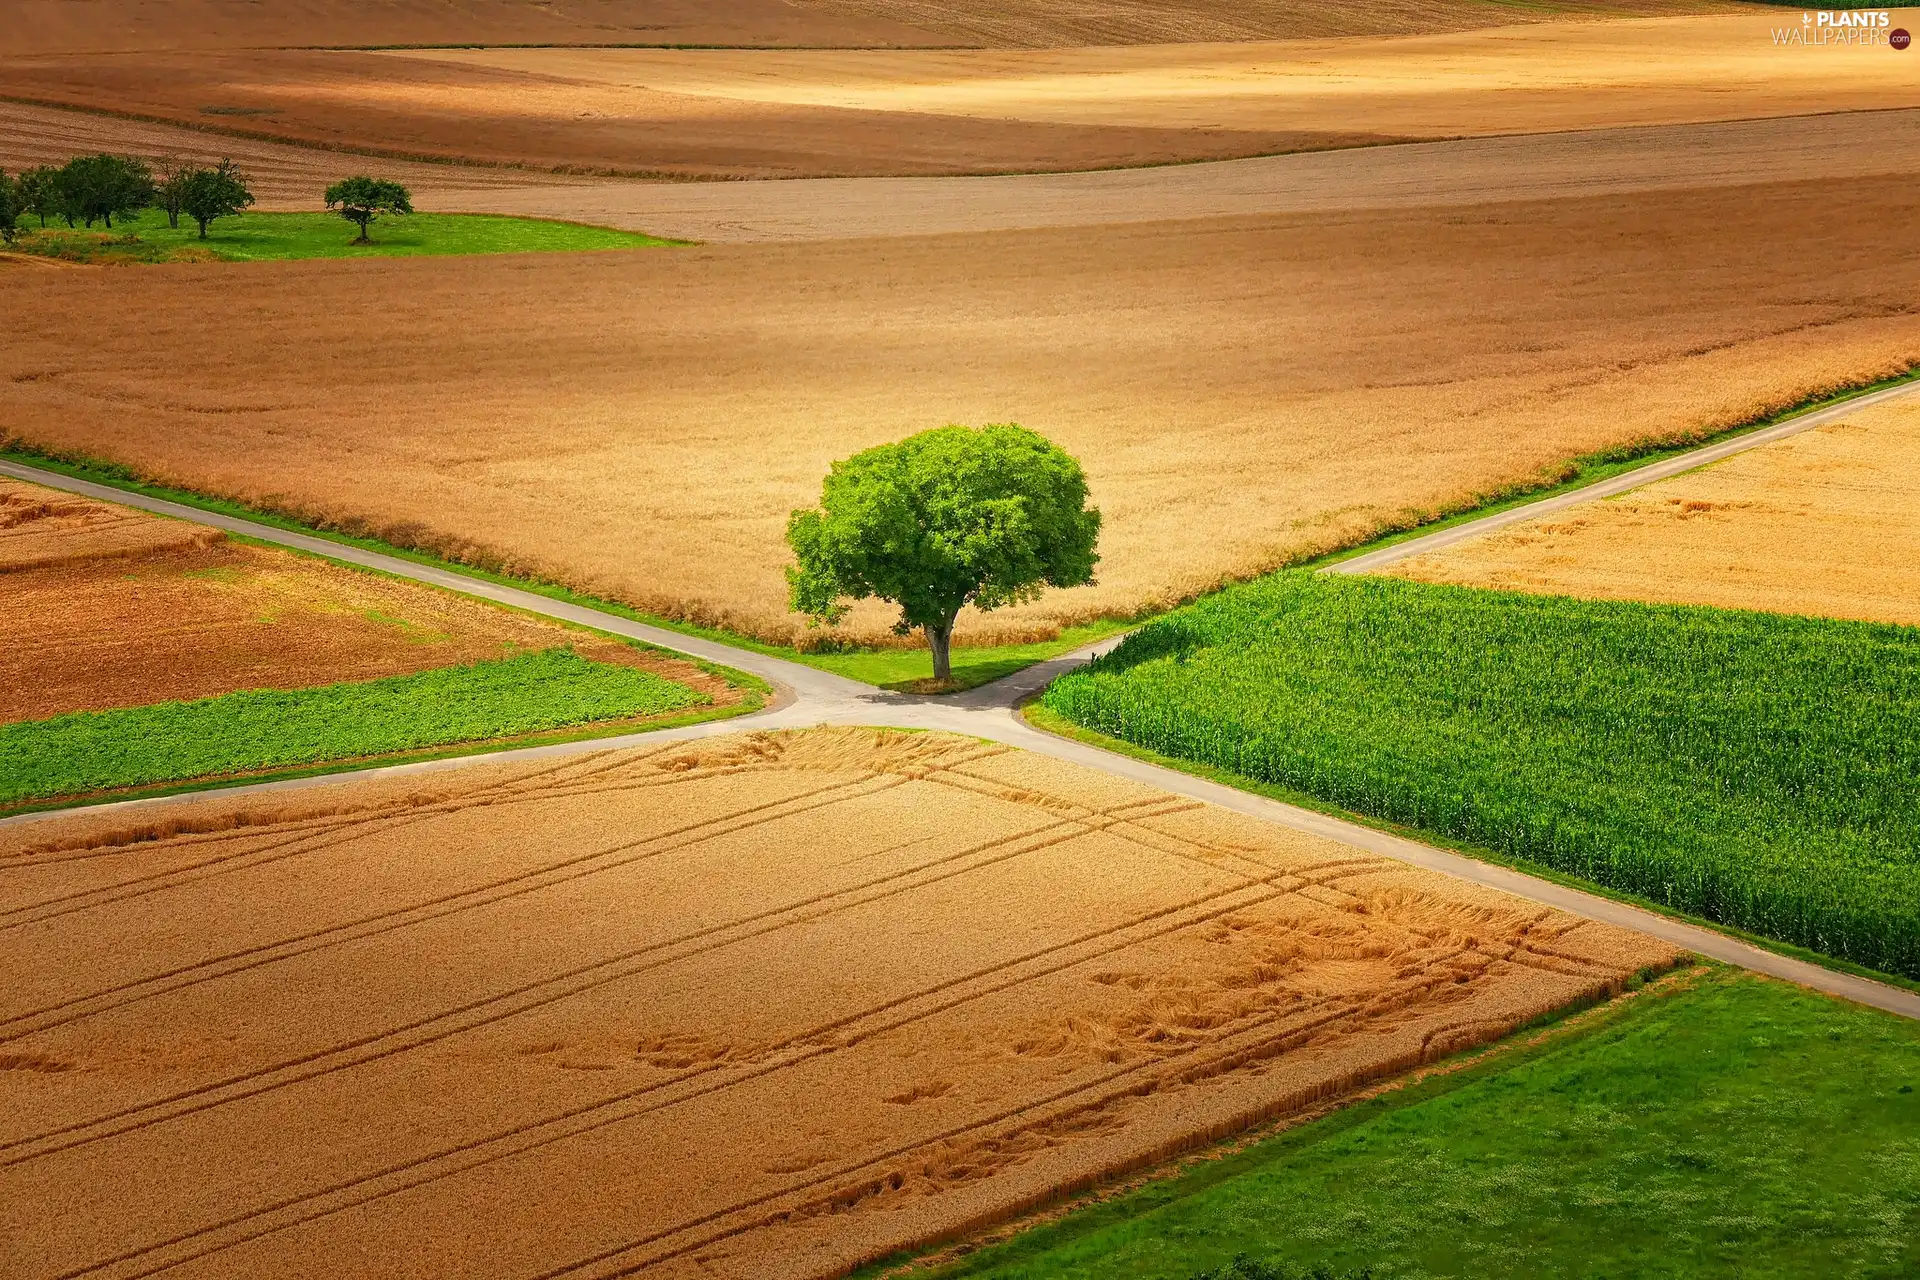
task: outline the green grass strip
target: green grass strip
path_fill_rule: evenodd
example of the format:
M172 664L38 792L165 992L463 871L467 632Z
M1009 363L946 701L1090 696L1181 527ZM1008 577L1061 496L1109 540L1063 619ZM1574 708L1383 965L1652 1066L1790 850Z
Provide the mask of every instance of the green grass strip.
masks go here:
M1717 967L1654 986L1546 1032L1533 1044L1487 1052L1465 1067L1386 1093L979 1250L958 1263L912 1273L955 1280L1179 1280L1244 1253L1263 1261L1371 1270L1376 1280L1538 1280L1543 1277L1727 1280L1790 1277L1886 1280L1920 1273L1920 1024Z
M148 263L206 258L231 261L597 251L634 249L683 243L632 232L565 222L495 215L426 213L384 217L373 223L371 245L352 244L358 229L335 214L320 212L249 212L213 223L207 240L198 239L197 227L184 217L180 228L168 228L164 215L149 210L134 219L120 221L112 231L28 226L14 245L15 251L88 263Z
M1148 626L1099 663L1054 683L1044 704L1075 723L1179 759L1193 760L1645 898L1659 905L1891 973L1920 976L1920 720L1920 629L1712 609L1542 597L1378 579L1333 578L1295 571L1224 592Z
M537 733L571 726L657 715L707 702L705 695L641 669L586 660L568 648L558 648L416 674L287 691L261 690L119 710L85 712L0 726L0 804L364 757Z

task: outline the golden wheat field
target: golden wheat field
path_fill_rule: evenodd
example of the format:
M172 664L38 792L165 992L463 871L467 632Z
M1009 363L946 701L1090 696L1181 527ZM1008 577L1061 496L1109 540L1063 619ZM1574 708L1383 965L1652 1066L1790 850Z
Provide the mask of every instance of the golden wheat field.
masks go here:
M1716 465L1402 562L1385 572L1418 580L1577 596L1695 604L1920 625L1920 506L1913 501L1913 478L1920 473L1920 403L1904 400L1863 410L1856 416L1737 455Z
M858 449L947 422L1022 421L1082 457L1107 520L1099 584L961 625L963 639L1041 637L1066 621L1151 608L1547 471L1590 450L1726 425L1833 385L1892 372L1920 359L1919 270L1908 181L1862 179L1502 205L816 244L724 246L605 255L22 272L0 276L0 309L42 317L0 350L0 421L32 444L107 457L162 479L456 556L542 574L650 611L789 640L805 629L785 611L783 527L788 511L813 499L829 463ZM889 618L878 608L854 616L851 634L882 639ZM381 285L379 325L340 325L367 305L370 280ZM1886 229L1872 254L1857 251L1860 225Z
M382 154L644 176L773 177L958 174L1092 169L1349 147L1379 142L1903 108L1920 105L1907 60L1884 45L1840 49L1779 46L1773 32L1800 26L1791 12L1757 6L1736 12L1526 24L1440 34L1032 49L399 48L395 50L154 48L140 53L0 56L0 95L18 100L112 110L246 135Z
M991 1221L1093 1179L1334 1098L1675 961L1668 945L1048 759L949 735L817 729L800 735L748 735L448 773L0 827L0 952L10 979L0 1000L0 1267L9 1277L444 1277L482 1275L812 1277Z
M292 688L404 674L568 644L591 659L640 666L705 693L718 706L739 701L740 692L695 665L401 580L360 572L273 548L229 543L219 531L0 478L0 722L211 696L245 689Z

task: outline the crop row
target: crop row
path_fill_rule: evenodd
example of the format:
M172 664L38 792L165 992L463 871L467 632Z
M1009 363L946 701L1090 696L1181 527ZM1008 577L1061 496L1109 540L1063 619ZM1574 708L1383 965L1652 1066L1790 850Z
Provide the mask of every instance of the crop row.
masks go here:
M1055 683L1046 705L1078 723L1171 756L1201 762L1612 887L1687 912L1891 972L1920 977L1920 629L1755 613L1561 598L1289 572L1222 593L1146 627L1104 659Z

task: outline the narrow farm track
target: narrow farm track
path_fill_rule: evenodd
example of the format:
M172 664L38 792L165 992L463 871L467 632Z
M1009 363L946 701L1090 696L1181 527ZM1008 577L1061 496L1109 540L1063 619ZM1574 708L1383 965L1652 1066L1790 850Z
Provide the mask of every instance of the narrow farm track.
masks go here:
M960 695L934 698L887 692L794 662L705 640L452 571L9 462L0 462L1 474L202 524L602 630L747 671L775 684L781 695L768 710L750 717L614 738L234 788L226 795L292 791L333 785L348 777L377 778L464 768L475 762L556 761L619 747L682 742L752 729L796 729L827 724L945 730L1064 760L1342 844L1360 852L1420 867L1592 920L1632 929L1708 957L1918 1020L1920 993L1784 956L1706 928L1374 829L1038 731L1016 709L1059 675L1119 643L1117 636ZM1334 566L1337 572L1361 572L1446 544L1685 471L1817 426L1920 388L1907 382L1628 472L1605 482L1416 537ZM185 797L128 801L102 809L144 810L185 802ZM0 825L34 822L46 814L0 819Z

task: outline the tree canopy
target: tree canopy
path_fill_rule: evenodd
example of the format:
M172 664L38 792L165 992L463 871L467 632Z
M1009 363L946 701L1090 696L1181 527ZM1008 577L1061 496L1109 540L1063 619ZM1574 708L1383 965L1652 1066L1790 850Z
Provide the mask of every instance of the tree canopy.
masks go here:
M218 218L236 215L254 203L254 197L248 187L243 174L230 158L221 160L217 166L192 170L186 177L181 196L181 209L198 224L199 239L207 239L209 225Z
M793 511L786 534L799 562L788 570L791 607L820 623L838 622L853 599L880 598L900 605L899 634L923 629L932 651L935 679L950 680L950 647L955 617L967 603L985 611L1033 599L1044 589L1092 582L1101 513L1086 505L1088 489L1079 463L1038 434L1011 423L973 429L950 425L865 451L834 464L824 483L820 507Z
M111 229L114 216L134 213L152 204L156 193L151 171L143 161L134 158L104 154L76 157L58 171L56 182L60 212L71 224L77 217L89 227L98 219Z
M413 213L408 190L396 182L364 176L355 176L343 180L328 187L324 195L329 211L337 207L341 216L359 227L359 234L352 243L366 243L370 241L368 229L377 216L382 213L405 215Z
M60 216L62 205L58 169L45 165L22 170L16 182L22 214L37 216L43 228L49 216Z

